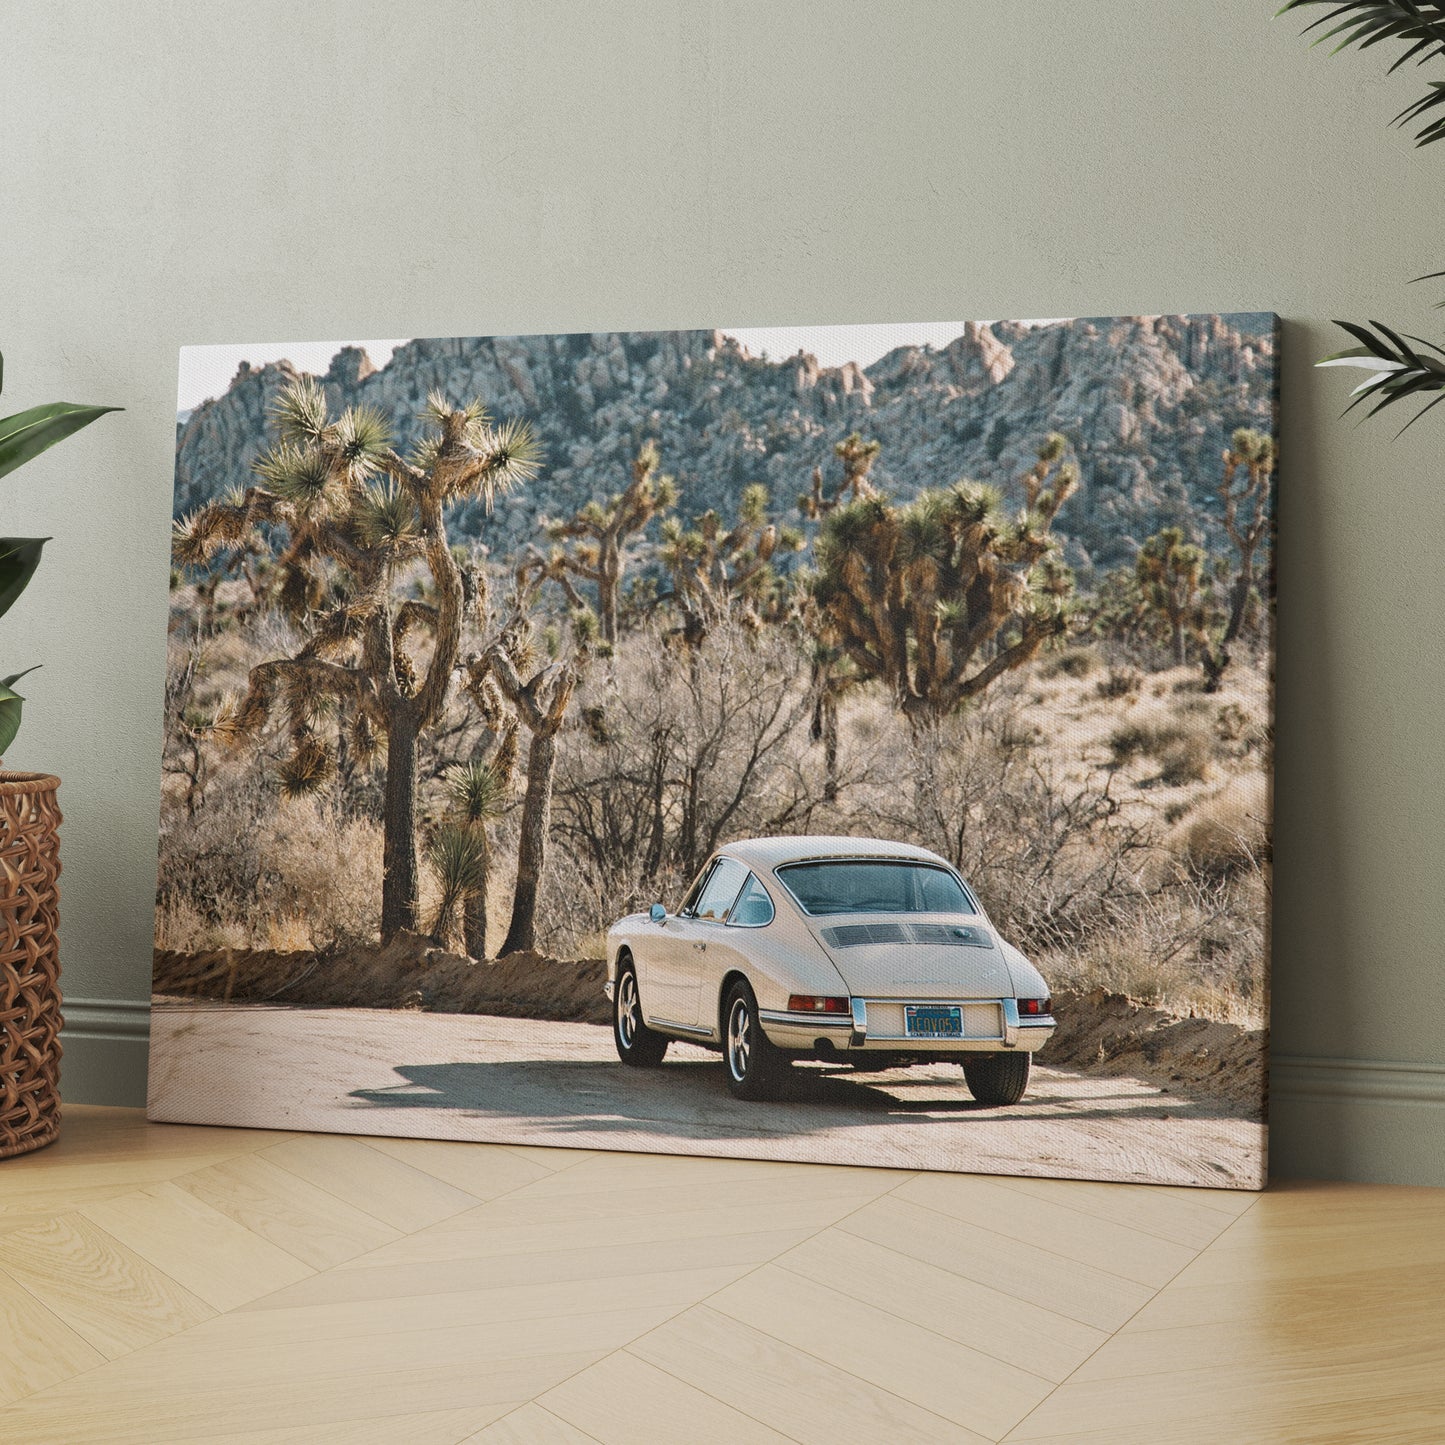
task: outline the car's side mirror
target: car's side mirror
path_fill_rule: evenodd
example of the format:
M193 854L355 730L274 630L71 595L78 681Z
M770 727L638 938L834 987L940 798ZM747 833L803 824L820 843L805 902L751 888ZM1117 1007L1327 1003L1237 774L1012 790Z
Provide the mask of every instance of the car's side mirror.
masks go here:
M662 923L666 920L667 914L664 905L660 903L653 903L649 910L649 916L651 921L655 923Z

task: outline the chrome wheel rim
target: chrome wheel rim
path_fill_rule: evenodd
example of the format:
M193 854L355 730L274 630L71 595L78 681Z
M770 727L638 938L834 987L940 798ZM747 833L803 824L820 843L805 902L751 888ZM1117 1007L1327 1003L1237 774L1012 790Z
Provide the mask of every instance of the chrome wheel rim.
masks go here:
M629 971L624 974L619 987L617 1025L619 1038L624 1048L630 1049L634 1044L638 1029L639 1013L635 975Z
M728 1060L731 1073L734 1079L740 1082L746 1077L750 1061L752 1020L745 998L739 998L734 1001L729 1017L728 1036Z

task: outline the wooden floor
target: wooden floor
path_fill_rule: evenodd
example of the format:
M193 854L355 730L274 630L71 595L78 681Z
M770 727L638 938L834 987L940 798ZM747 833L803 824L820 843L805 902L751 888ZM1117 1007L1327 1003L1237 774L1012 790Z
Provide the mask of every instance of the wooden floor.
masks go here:
M57 1146L0 1166L0 1437L7 1445L182 1441L517 1445L521 1442L972 1442L1429 1442L1445 1440L1445 1190L1288 1184L1265 1195L153 1125L135 1111L70 1108Z

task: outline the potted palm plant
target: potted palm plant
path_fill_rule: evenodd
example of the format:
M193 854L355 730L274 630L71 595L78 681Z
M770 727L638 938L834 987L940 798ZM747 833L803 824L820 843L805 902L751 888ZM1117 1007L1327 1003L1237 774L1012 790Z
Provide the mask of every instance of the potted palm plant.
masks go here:
M34 1150L55 1140L59 1124L58 1072L61 1028L57 918L59 860L57 778L48 774L6 771L0 759L0 1159ZM41 405L0 420L0 479L113 408L60 403ZM0 616L7 612L24 590L38 567L45 538L0 537ZM14 686L32 667L0 679L0 754L7 750L19 730L24 699ZM3 389L3 360L0 356L0 385Z

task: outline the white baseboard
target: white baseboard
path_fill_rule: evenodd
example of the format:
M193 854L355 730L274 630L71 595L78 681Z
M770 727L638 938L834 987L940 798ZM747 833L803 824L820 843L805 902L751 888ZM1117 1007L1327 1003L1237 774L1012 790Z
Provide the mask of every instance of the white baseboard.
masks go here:
M1445 1186L1445 1065L1277 1054L1270 1067L1270 1145L1272 1178L1321 1178ZM150 1004L131 1000L67 999L64 1004L62 1095L71 1102L139 1106L144 1104Z

